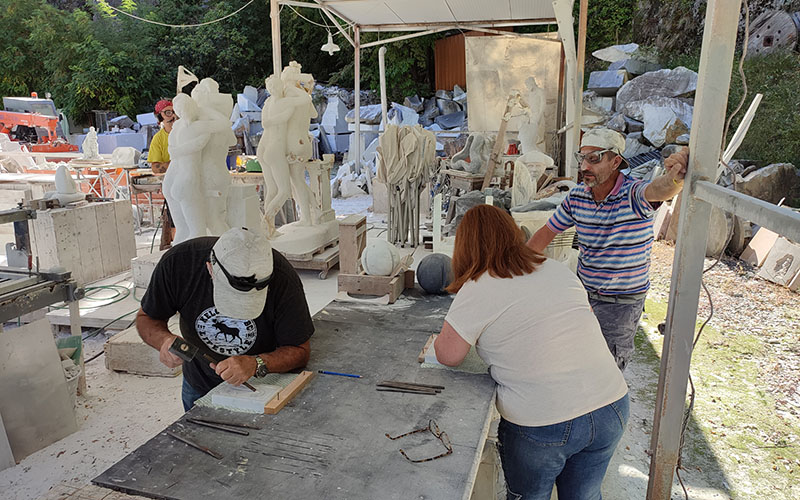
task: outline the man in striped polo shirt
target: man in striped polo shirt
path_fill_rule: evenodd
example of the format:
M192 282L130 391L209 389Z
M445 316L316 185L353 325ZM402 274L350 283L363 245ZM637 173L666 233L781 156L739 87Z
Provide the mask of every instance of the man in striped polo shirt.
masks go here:
M625 139L620 133L606 128L597 128L584 133L579 151L576 155L583 177L583 183L570 191L567 197L546 224L531 237L527 245L541 253L557 234L575 225L579 247L578 275L587 290L592 308L599 322L608 346L620 369L624 370L634 350L634 337L649 286L650 253L653 240L653 203L669 200L681 190L688 160L688 147L665 160L666 173L649 182L627 178L618 170L624 160L621 154L625 148Z

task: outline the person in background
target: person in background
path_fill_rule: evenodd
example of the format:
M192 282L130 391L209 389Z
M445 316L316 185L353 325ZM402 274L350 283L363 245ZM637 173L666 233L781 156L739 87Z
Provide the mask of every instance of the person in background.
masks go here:
M489 373L498 385L496 406L501 416L498 432L500 454L507 487L507 499L549 500L555 483L559 499L599 499L601 484L610 460L625 429L629 414L628 387L604 341L600 326L590 307L584 287L578 278L562 263L546 258L526 245L524 234L507 213L491 205L479 205L466 212L457 230L452 263L454 280L447 290L456 294L434 346L437 359L442 364L456 366L462 363L472 345L489 367Z
M664 165L667 172L648 182L627 177L619 171L624 161L625 138L618 132L604 127L588 130L582 137L580 151L575 155L583 175L583 183L570 191L567 197L544 226L533 235L527 244L535 251L542 252L558 233L575 225L579 247L577 274L587 291L592 308L599 321L609 349L614 356L620 370L624 371L634 351L634 338L649 287L650 253L653 241L654 203L668 200L675 196L682 188L688 160L688 147L666 158Z
M173 109L171 100L163 99L156 103L154 113L161 127L159 131L155 134L151 142L148 155L148 161L154 174L164 174L169 166L170 160L170 156L168 150L168 136L172 129L174 123L178 118ZM165 201L161 217L161 226L162 228L160 246L160 251L170 247L174 234L174 226L171 217L169 213L169 209Z

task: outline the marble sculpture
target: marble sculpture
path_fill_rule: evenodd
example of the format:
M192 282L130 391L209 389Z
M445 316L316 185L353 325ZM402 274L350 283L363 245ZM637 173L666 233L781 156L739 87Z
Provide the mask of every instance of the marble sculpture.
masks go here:
M103 160L99 153L97 133L94 127L92 125L84 140L82 146L83 153L82 160Z
M450 168L454 170L460 170L475 174L481 174L485 172L494 143L494 139L488 135L476 132L471 134L468 138L464 148L453 156L451 161Z
M324 247L338 238L338 226L330 206L329 170L332 165L332 157L323 161L313 159L313 145L309 130L310 121L318 115L311 97L314 81L312 75L301 72L301 65L292 60L279 75L275 74L266 79L266 87L270 94L262 109L262 124L264 131L257 150L257 157L261 165L266 187L264 217L264 222L275 249L291 255L306 255ZM275 216L291 195L301 211L299 221L282 226L279 232L274 226ZM308 172L311 186L305 181Z
M228 193L230 189L230 178L225 161L229 146L235 144L235 137L231 129L229 118L233 105L231 96L220 93L217 83L213 79L205 78L192 90L191 96L181 92L173 99L173 107L179 119L174 124L169 140L170 166L164 178L162 189L169 206L176 230L174 244L196 237L223 233L229 228L226 218Z

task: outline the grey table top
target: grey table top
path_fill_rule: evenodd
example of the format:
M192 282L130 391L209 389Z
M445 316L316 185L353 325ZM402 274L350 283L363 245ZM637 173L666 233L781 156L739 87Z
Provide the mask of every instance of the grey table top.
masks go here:
M306 388L277 415L250 415L197 406L167 429L188 436L225 456L220 461L161 433L94 479L95 484L152 498L203 499L228 498L327 499L460 498L469 493L486 436L495 383L486 375L474 375L446 370L421 368L415 359L430 333L434 315L440 327L444 313L430 301L415 300L405 318L414 317L413 310L427 314L425 320L407 324L412 328L402 328L390 310L372 306L372 321L359 308L346 304L334 304L316 316L309 369L361 374L360 379L318 374ZM414 459L434 456L444 451L444 446L427 431L393 441L385 438L425 426L433 418L453 443L454 454L432 461L411 464L398 453L401 447ZM263 428L245 437L203 428L185 422L185 417L202 416L223 420L258 423ZM441 385L446 389L436 396L375 391L375 384L386 379ZM349 308L353 310L351 323L343 321Z

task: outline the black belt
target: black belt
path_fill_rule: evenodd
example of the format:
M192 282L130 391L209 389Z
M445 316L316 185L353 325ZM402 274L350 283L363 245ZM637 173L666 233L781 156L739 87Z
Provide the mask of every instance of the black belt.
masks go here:
M591 291L587 291L588 298L604 302L626 304L632 304L641 301L646 297L647 293L645 292L634 294L603 295Z

